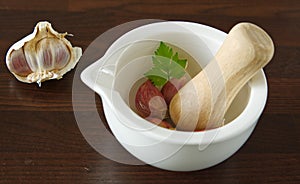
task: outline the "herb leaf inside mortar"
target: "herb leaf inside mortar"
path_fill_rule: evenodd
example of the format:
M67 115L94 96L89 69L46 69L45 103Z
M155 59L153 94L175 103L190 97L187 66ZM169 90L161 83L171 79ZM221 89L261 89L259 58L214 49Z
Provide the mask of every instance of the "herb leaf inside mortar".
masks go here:
M187 64L187 59L179 59L179 57L177 51L174 55L173 49L165 44L164 42L160 42L160 44L156 51L153 53L155 54L152 58L153 66L149 71L144 74L156 87L160 87L167 83L167 81L173 78L177 78L178 79L182 77L186 72L185 73L185 68Z

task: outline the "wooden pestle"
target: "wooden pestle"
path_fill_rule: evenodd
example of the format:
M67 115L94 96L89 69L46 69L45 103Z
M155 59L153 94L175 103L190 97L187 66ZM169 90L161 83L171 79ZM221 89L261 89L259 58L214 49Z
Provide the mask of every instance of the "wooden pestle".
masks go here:
M274 46L271 38L266 32L256 25L249 23L239 23L231 29L224 42L216 54L212 61L210 61L206 67L182 88L172 99L169 110L171 118L176 125L176 129L186 131L201 130L214 128L222 126L224 123L224 116L232 101L240 90L254 75L270 61L273 56L274 50Z

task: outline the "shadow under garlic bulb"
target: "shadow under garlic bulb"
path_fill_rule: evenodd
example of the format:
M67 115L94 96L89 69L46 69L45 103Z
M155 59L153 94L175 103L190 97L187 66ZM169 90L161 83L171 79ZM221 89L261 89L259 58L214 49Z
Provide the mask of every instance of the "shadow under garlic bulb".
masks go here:
M52 79L61 79L63 75L69 71L74 68L82 54L82 49L78 47L72 47L71 43L64 37L69 34L66 33L59 33L55 31L52 27L50 23L45 21L46 22L39 22L36 26L32 34L29 35L19 41L13 45L11 47L8 51L6 57L6 63L8 68L14 75L18 80L22 82L29 83L37 82L39 86L41 86L41 82Z

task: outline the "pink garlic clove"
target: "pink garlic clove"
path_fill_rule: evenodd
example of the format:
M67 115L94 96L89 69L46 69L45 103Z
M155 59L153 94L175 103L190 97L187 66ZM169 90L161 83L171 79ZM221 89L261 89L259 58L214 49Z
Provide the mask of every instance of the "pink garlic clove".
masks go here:
M32 73L32 71L27 62L23 51L22 49L17 49L19 50L16 50L11 53L11 57L10 60L13 61L9 63L9 68L10 68L12 72L17 73L21 76L26 76L31 73Z
M174 78L170 79L163 87L161 91L166 102L169 105L171 101L174 96L179 90L180 89L186 84L188 80L187 79L184 75L183 77L179 78L180 79Z
M37 54L41 60L41 67L47 70L57 69L61 69L68 64L70 58L70 54L71 54L65 44L60 40L52 38L42 39L37 45L38 54L37 52Z
M135 105L139 115L143 117L144 118L148 117L149 118L153 118L164 119L167 113L168 108L166 103L160 91L152 84L150 80L148 80L142 84L139 88L136 94L135 99Z

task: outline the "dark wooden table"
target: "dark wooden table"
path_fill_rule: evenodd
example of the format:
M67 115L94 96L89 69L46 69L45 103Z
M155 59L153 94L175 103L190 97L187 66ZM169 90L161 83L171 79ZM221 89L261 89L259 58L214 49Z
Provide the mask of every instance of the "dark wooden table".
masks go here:
M300 49L300 1L296 0L282 1L278 0L254 1L213 0L199 1L192 0L182 1L168 1L154 0L150 1L128 0L124 1L68 0L35 0L29 1L7 0L0 0L0 56L2 60L0 67L0 183L144 183L279 183L300 183ZM250 21L262 26L273 37L276 48L276 52L272 61L265 69L269 86L269 96L265 110L253 134L244 146L233 156L219 165L201 171L191 172L171 172L162 170L146 165L133 166L111 161L94 150L83 137L76 123L75 114L79 112L86 114L88 119L90 114L98 114L104 119L100 98L82 84L79 80L80 71L102 55L111 42L124 32L131 29L140 23L132 25L108 38L98 47L83 55L84 59L76 68L64 76L62 80L54 80L43 83L41 89L35 84L25 84L17 81L7 68L5 62L5 56L8 48L15 42L24 36L32 32L33 26L40 20L49 20L57 30L61 32L67 31L75 35L70 38L73 44L82 47L85 51L94 39L111 28L127 22L140 19L183 20L206 24L227 32L236 23L242 21ZM120 157L125 155L129 157L123 150L115 149L120 152ZM84 96L94 94L95 101ZM81 87L73 90L74 82ZM96 112L94 107L96 103Z

